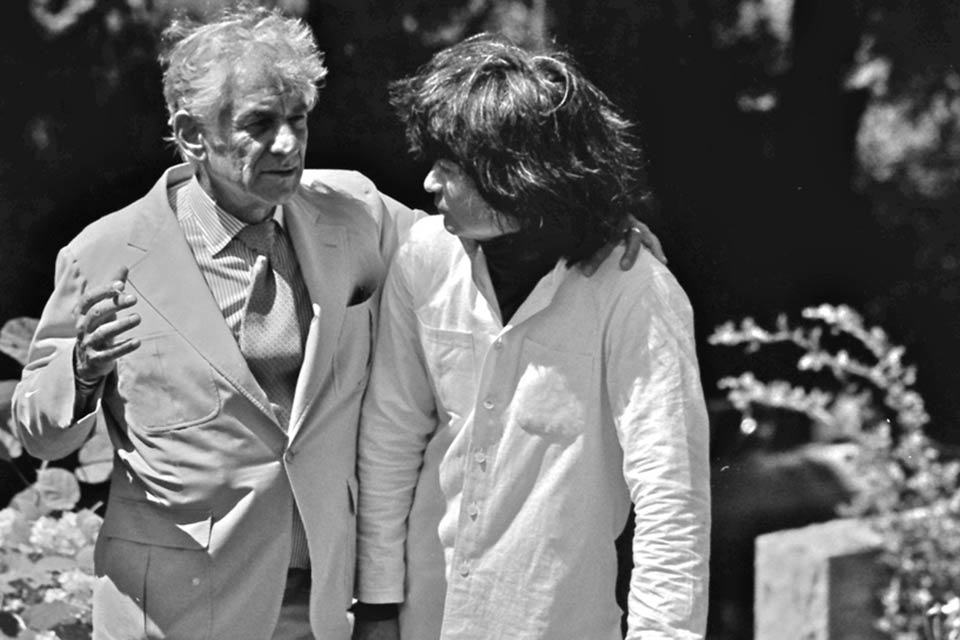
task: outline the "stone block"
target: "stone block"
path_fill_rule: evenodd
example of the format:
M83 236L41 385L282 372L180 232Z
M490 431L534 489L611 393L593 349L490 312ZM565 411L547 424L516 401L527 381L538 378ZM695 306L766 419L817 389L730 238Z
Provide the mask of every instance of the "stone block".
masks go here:
M881 611L877 596L887 579L885 570L877 561L881 539L867 522L853 519L840 519L758 536L755 543L755 640L882 640L887 638L873 627Z

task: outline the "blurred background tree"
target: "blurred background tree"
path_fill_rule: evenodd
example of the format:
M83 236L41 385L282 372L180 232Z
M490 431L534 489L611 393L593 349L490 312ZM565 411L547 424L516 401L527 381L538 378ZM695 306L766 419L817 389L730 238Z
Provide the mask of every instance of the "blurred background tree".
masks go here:
M745 447L739 420L723 402L715 381L745 368L742 360L708 346L705 338L725 320L750 315L762 323L820 302L851 304L906 345L918 367L918 385L933 419L927 431L943 442L960 444L956 423L960 412L960 333L953 328L960 311L960 226L956 217L960 198L960 5L954 0L704 0L264 0L311 23L326 54L331 74L312 117L308 165L359 169L385 191L414 206L430 206L420 187L426 167L410 160L387 103L387 82L412 71L435 51L477 31L496 29L533 48L553 42L571 51L587 73L639 124L656 205L646 216L665 242L671 265L697 309L702 375L714 415L715 497L720 506L749 503L739 496L751 483L734 462ZM158 32L175 11L201 16L225 4L216 0L21 0L0 8L0 123L0 319L38 315L51 288L55 252L86 224L142 195L176 157L162 138L167 130L156 57ZM752 534L832 516L841 493L829 488L786 512L758 503L768 516L747 521L715 572L728 599L749 604L751 583L741 574L752 553ZM717 608L710 614L714 638L739 638L750 631L749 614ZM20 375L16 362L0 357L0 380ZM755 372L784 366L773 357L750 361ZM778 446L756 434L746 447ZM791 485L801 489L819 480L803 477Z

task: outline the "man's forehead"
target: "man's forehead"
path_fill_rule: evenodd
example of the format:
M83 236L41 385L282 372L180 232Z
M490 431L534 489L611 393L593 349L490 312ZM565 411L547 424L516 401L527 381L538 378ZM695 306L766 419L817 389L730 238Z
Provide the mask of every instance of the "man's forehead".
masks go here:
M307 108L307 97L300 87L296 87L274 70L260 65L251 68L244 65L238 65L231 80L232 86L229 94L233 96L234 112L271 110L280 107L287 109Z

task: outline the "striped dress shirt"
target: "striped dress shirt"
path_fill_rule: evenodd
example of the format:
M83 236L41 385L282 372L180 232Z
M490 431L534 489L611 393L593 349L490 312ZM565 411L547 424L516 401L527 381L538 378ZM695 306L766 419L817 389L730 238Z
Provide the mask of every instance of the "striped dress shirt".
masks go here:
M247 224L221 209L202 188L195 176L188 180L172 185L168 191L168 199L196 262L235 339L239 341L245 303L249 292L252 270L258 254L235 237ZM305 535L299 514L295 510L292 537L291 567L309 567L309 554ZM311 304L305 297L305 287L292 286L301 330L302 343L305 339L310 322ZM283 227L283 207L278 204L273 217ZM287 430L289 425L281 425Z

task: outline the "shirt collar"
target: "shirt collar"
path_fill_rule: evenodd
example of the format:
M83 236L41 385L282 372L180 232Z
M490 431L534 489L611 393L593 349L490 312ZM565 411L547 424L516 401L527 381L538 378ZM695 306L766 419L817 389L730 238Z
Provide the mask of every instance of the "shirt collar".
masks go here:
M572 277L582 277L578 269L570 269L565 258L561 258L550 272L542 277L525 300L516 311L508 324L517 325L547 307L551 302L562 283ZM473 283L491 301L495 301L496 297L490 278L485 256L479 243L470 239L458 238L464 248L471 266Z
M247 224L220 208L200 185L195 175L186 187L186 202L189 212L182 212L188 215L192 213L197 222L204 239L212 255L216 255L226 247ZM283 227L284 218L282 205L277 205L273 215L274 219Z

